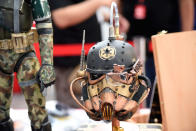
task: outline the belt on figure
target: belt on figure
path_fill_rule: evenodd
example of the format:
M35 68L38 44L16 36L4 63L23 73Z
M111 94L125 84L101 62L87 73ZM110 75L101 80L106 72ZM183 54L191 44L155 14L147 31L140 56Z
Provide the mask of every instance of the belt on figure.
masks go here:
M16 53L19 53L26 52L27 47L29 47L29 45L33 45L34 41L34 36L33 32L29 32L27 33L12 33L11 35L11 39L8 39L0 40L0 49L3 50L14 49Z

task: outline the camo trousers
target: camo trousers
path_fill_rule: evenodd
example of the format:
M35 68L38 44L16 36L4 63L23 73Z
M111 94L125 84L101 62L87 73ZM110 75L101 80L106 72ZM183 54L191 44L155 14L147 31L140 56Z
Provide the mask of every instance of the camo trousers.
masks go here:
M41 92L38 84L35 78L37 73L40 68L40 65L38 60L33 51L33 55L24 57L24 58L19 67L17 73L17 78L20 86L24 95L26 102L28 106L28 114L31 121L31 124L34 128L39 129L45 118L47 118L47 113L45 109L45 99ZM24 55L24 53L16 53L12 50L0 50L0 122L5 119L9 117L11 98L12 98L13 80L13 76L14 68L16 64L20 57Z

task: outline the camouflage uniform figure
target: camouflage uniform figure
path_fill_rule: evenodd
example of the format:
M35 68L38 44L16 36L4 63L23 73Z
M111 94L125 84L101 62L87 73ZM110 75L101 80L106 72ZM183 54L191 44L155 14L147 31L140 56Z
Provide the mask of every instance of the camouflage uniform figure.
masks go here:
M10 105L12 96L13 82L13 73L17 71L17 78L20 86L24 95L26 102L28 106L28 114L31 121L31 126L33 131L51 131L51 126L48 120L47 113L45 109L45 99L42 93L43 89L49 86L54 83L55 77L53 66L53 49L52 28L50 11L49 6L47 0L1 0L0 3L0 69L0 131L13 131L13 123L11 119L9 114L10 110ZM40 52L41 56L42 64L41 68L38 60L35 54L33 45L34 41L34 34L30 31L32 24L33 19L35 21L39 39Z

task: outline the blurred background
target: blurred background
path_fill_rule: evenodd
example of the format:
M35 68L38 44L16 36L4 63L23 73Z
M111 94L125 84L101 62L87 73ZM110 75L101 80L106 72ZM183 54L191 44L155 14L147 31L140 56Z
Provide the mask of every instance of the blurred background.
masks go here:
M82 32L84 28L86 31L86 35L85 52L87 55L89 48L99 41L108 39L109 17L111 0L48 0L51 9L54 32L54 64L57 76L56 85L49 88L44 92L47 100L46 107L48 111L53 130L64 131L82 130L90 125L93 127L103 122L97 122L90 120L86 114L73 100L69 92L69 87L70 83L76 76L76 72L78 69L80 54L81 52ZM192 30L196 29L195 12L195 0L118 0L117 2L119 7L120 17L120 33L124 36L125 40L134 46L136 51L137 57L140 58L143 64L143 71L151 80L153 87L149 96L145 102L141 105L138 111L129 122L132 123L161 123L161 115L159 103L159 99L155 77L156 75L154 65L152 44L151 40L151 36L154 35L163 30L169 32L178 32ZM13 120L16 131L30 131L30 122L27 113L27 107L22 93L15 77L14 82L14 92L11 109L11 117ZM76 84L74 90L79 100L81 97L81 89ZM36 53L40 60L38 43L35 43ZM90 5L88 1L95 1ZM35 23L33 23L33 30L35 27ZM132 126L137 129L140 128Z

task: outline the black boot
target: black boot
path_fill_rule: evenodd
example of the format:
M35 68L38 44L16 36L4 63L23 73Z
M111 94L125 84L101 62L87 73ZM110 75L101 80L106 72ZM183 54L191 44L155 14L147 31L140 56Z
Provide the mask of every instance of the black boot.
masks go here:
M46 125L43 124L40 129L36 129L32 126L31 125L32 131L52 131L51 128L51 124L49 123L45 124Z
M50 121L49 123L48 117L46 117L42 124L40 129L36 129L32 126L31 125L32 131L52 131Z
M0 122L0 131L14 131L13 122L10 118L8 118Z

